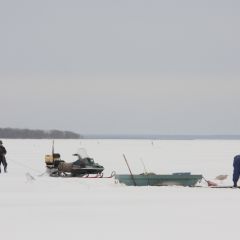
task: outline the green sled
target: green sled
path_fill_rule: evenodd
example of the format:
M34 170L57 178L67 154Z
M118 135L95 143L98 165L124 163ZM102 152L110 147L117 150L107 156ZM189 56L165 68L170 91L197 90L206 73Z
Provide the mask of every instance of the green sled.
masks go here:
M175 173L171 174L164 175L150 174L143 174L137 175L123 174L119 174L115 175L115 180L116 178L119 182L124 184L128 186L188 186L192 187L196 185L199 181L200 182L203 177L202 175L193 175L190 173Z

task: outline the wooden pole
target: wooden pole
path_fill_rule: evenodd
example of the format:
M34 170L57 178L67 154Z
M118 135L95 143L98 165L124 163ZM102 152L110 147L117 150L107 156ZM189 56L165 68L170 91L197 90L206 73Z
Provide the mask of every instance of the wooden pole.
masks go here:
M129 171L133 182L134 184L134 186L136 186L136 182L132 173L130 167L124 154L123 155L124 158Z
M52 156L54 159L54 155L53 157L54 153L54 139L52 142Z

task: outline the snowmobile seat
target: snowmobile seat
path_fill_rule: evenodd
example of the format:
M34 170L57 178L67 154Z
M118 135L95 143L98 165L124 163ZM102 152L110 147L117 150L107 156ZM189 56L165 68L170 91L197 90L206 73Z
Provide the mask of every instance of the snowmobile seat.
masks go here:
M53 153L53 159L56 160L60 160L61 157L59 153Z

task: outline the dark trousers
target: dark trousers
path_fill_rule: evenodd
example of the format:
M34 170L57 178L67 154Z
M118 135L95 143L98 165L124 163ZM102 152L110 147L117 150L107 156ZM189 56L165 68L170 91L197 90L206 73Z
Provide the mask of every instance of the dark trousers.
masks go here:
M234 167L233 174L233 180L234 186L237 186L237 183L239 179L240 175L240 156L236 156L234 159L233 166Z
M2 156L0 159L0 173L1 171L1 164L2 164L4 168L4 172L7 172L7 164L5 156Z

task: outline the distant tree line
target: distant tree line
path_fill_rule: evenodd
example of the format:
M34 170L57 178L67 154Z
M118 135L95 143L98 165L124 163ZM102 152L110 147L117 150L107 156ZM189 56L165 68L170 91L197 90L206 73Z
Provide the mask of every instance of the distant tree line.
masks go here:
M20 139L77 139L81 138L80 134L75 133L70 131L50 130L49 131L41 130L20 129L13 128L0 128L0 138Z

